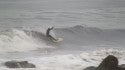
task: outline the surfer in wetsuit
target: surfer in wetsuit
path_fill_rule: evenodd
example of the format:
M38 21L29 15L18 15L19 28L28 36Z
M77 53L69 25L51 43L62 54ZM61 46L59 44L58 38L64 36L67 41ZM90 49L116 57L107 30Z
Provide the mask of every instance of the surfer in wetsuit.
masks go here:
M52 28L48 28L46 32L46 36L49 38L56 40L56 39L51 36L50 33L50 31L55 27L50 27Z

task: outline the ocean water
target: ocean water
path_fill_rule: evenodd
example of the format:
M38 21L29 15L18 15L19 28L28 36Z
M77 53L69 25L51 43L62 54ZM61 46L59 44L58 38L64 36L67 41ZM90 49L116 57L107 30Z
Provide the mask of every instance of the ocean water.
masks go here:
M125 64L125 30L124 17L125 19L125 4L124 6L125 1L123 0L0 0L0 69L3 70L83 70L85 67L90 66L98 66L101 61L107 56L110 55L114 55L118 58L119 62L119 64ZM36 66L37 67L32 69L28 68L11 69L4 66L4 62L9 61L11 60L28 61L36 65ZM57 36L55 37L63 38L63 41L59 42L52 42L54 41L48 39L45 34L48 27L51 27L54 26L53 35Z

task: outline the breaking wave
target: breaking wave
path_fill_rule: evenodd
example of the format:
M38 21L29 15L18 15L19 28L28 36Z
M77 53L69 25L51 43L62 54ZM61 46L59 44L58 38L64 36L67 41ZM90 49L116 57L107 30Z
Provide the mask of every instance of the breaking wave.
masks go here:
M40 42L33 37L29 35L24 31L23 30L11 29L12 30L8 30L1 32L0 37L0 52L22 52L26 51L35 50L42 48L53 48L50 46L46 45L46 43L42 42Z
M1 30L0 39L0 52L21 52L35 50L53 49L64 49L71 50L75 49L79 50L84 49L89 47L90 48L95 47L93 46L100 47L120 47L124 48L123 46L125 45L124 40L125 42L125 30L123 29L103 29L92 27L85 27L81 25L76 25L78 26L63 28L56 28L53 30L55 35L64 39L62 42L60 42L56 43L49 39L45 36L45 32L36 31L30 30L13 29L2 31Z

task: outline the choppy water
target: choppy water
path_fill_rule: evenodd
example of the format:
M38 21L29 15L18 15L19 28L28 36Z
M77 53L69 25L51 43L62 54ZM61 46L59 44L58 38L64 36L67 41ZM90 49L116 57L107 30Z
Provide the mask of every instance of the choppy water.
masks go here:
M10 60L26 60L36 65L36 68L32 69L12 69L15 70L83 70L85 67L93 65L96 66L101 62L103 58L110 54L114 55L119 58L120 64L121 64L125 63L124 57L125 53L125 47L124 49L125 41L125 23L124 25L125 19L124 21L125 15L125 4L124 6L125 1L123 0L69 0L0 0L0 69L3 70L12 70L8 68L6 68L3 64L4 62ZM58 37L65 39L61 42L57 43L50 41L45 35L47 27L55 26L53 33Z

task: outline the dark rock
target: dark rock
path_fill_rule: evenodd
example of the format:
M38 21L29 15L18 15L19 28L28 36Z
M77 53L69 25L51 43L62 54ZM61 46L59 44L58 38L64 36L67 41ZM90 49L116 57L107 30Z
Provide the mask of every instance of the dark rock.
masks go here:
M115 56L111 55L108 56L102 61L98 67L93 67L95 66L88 67L85 69L83 70L125 70L124 66L125 68L125 65L118 66L118 60Z
M119 68L119 70L125 70L125 64L120 65L118 66Z
M125 68L125 64L121 64L123 65L119 65L120 68Z
M35 68L35 65L31 63L28 63L28 61L8 61L3 64L9 68Z
M125 68L123 68L119 67L118 70L125 70Z
M115 56L111 55L110 55L106 57L102 62L96 69L97 70L118 70L118 60Z
M93 66L91 66L84 69L85 70L95 70L97 68Z

